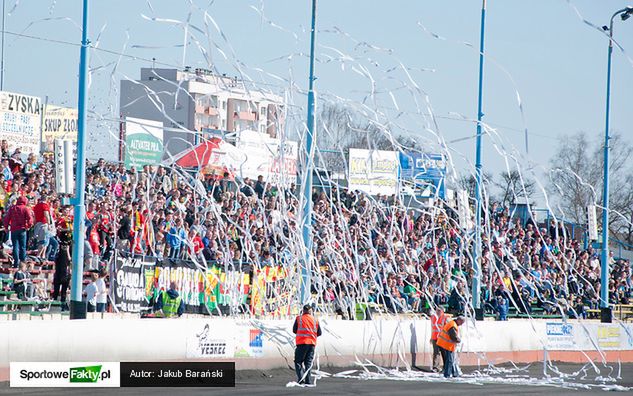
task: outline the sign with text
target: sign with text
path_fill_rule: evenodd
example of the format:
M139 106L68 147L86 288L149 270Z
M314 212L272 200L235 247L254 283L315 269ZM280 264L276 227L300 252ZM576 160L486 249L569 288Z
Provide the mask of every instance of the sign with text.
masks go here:
M46 105L45 108L42 129L42 135L41 140L42 146L41 148L43 152L49 152L53 151L54 142L57 139L69 140L73 142L77 142L78 130L78 110L75 108L69 108L51 105Z
M255 180L261 175L266 182L278 185L290 186L291 183L296 183L297 177L298 143L293 141L282 141L278 139L272 138L267 134L248 130L240 132L237 147L245 156L245 161L239 165L236 171L241 177L248 177Z
M25 154L32 153L38 153L40 149L42 111L40 98L38 97L3 91L0 91L0 140L6 140L11 152L18 148Z
M134 167L141 167L147 165L156 165L160 163L163 155L163 122L127 117L125 123L125 159L124 161L126 168Z
M10 387L120 387L119 362L114 362L10 362Z
M372 195L377 195L377 194L390 196L397 193L399 167L398 160L398 153L393 151L372 150L358 149L349 149L349 181L348 186L349 190L359 190Z

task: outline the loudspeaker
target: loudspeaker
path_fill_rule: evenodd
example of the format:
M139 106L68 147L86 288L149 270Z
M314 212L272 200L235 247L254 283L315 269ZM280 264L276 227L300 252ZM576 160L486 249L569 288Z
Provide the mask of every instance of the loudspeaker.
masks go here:
M601 323L612 323L612 309L611 307L607 307L605 308L601 308L600 313Z

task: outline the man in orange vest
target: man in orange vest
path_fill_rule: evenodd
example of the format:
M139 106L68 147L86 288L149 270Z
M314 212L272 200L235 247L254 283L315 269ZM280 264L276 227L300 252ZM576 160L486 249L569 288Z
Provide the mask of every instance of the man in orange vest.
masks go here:
M442 354L444 365L444 369L443 374L445 378L451 377L456 377L459 375L455 366L455 352L457 344L461 342L459 335L459 331L458 327L462 325L465 321L463 317L459 316L454 320L449 321L443 328L438 337L437 344L440 348Z
M431 316L431 324L432 328L431 339L431 343L433 348L432 355L432 368L434 372L440 372L440 359L441 353L440 349L437 344L437 340L439 335L446 324L447 320L446 314L445 314L442 306L437 305L435 310Z
M295 321L293 327L293 331L296 335L296 346L294 362L297 376L299 384L312 385L311 380L311 370L318 336L322 334L320 326L317 319L312 314L312 306L308 304L303 307L303 311L302 315L298 316Z

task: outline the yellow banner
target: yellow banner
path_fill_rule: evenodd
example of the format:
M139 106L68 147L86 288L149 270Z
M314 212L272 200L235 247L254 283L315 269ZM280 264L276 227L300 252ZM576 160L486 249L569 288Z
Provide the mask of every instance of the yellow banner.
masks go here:
M46 152L50 152L54 151L54 143L55 139L61 139L77 141L78 126L77 126L78 112L76 108L68 108L51 105L47 105L45 111L42 129L42 136L41 141L42 147L42 151Z

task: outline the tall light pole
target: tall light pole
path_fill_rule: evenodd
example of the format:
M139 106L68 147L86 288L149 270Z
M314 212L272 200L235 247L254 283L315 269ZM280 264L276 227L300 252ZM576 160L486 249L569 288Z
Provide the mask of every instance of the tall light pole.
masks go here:
M611 70L611 63L613 48L613 33L614 19L620 14L622 21L626 20L633 15L633 7L629 6L614 13L610 20L609 30L609 38L607 72L606 108L605 125L604 160L603 168L604 172L603 189L602 237L601 277L601 294L600 298L601 316L601 321L609 323L612 321L611 309L609 302L609 231L608 227L609 221L609 144L610 137L609 132L610 100Z
M83 0L83 10L82 37L80 53L78 99L78 128L76 174L76 194L73 202L74 206L73 235L71 300L70 319L86 319L86 303L82 301L83 271L85 227L85 154L87 89L88 55L88 48L89 42L87 38L88 28L88 0Z
M1 38L0 61L0 91L4 90L4 55L5 33L5 4L6 0L2 0L2 31Z
M305 146L305 166L304 170L305 174L303 186L303 208L302 233L305 250L305 254L301 266L301 271L300 294L301 304L305 304L309 301L311 294L311 273L312 239L312 183L313 161L313 141L316 130L315 125L315 112L316 108L314 88L314 59L316 27L316 0L312 0L312 14L309 77L308 104L307 125L307 132Z
M475 239L473 253L473 266L474 274L472 284L472 299L473 307L477 319L483 320L483 314L480 302L480 286L481 270L479 261L481 256L481 222L482 200L482 165L481 160L482 152L482 129L481 125L483 114L482 110L483 92L484 45L485 29L486 0L482 0L480 39L479 76L478 87L478 103L477 120L475 176L476 178L476 202L475 225Z

